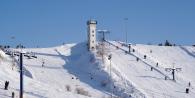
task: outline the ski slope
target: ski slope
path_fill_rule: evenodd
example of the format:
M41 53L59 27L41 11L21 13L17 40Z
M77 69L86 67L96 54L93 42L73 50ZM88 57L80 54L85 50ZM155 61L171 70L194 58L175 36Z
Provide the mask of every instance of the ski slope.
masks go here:
M26 75L24 77L24 98L90 98L106 98L109 92L108 92L101 87L99 82L94 79L89 78L94 74L89 74L98 70L96 69L92 69L92 67L95 68L96 62L91 62L89 61L94 55L87 51L86 44L83 43L79 44L70 44L57 47L48 48L30 49L23 49L22 52L33 52L37 55L37 59L28 59L24 57L24 68L32 74L32 78ZM19 79L18 66L14 66L14 70L12 70L12 59L6 55L1 51L2 57L0 67L0 82L1 80L0 98L8 98L11 96L11 92L15 92L16 96L19 96ZM4 81L9 80L10 82L9 91L3 91L4 85ZM42 65L43 61L45 62L43 68ZM16 56L15 59L19 59ZM105 77L100 77L100 79L103 78ZM67 92L67 87L69 89ZM16 51L18 50L13 49ZM102 75L103 76L107 75Z
M123 77L127 77L125 78L130 81L133 85L147 97L152 98L194 98L195 96L195 92L193 84L195 84L195 77L193 74L195 71L195 58L190 55L179 46L171 47L161 46L143 45L139 44L133 45L131 47L131 53L125 53L125 51L129 51L128 47L127 47L123 45L119 42L114 41L110 41L110 47L108 43L108 45L112 51L110 52L113 56L112 64L113 68L113 70L118 70L119 74ZM173 66L182 68L182 72L176 72L176 82L171 80L172 77L170 72L165 72L165 68L169 67L172 68ZM188 94L185 93L185 90L188 86L189 81L192 85L190 88L190 93ZM140 61L136 62L136 57L140 57ZM169 79L169 80L165 80L165 75L169 76ZM151 71L151 66L155 68L156 70ZM146 59L144 59L144 55L148 55ZM156 65L157 61L159 63L158 68ZM134 51L136 52L132 52L132 49L136 50ZM116 47L117 45L119 48L118 50ZM113 74L115 73L114 71Z
M117 41L108 41L104 43L105 55L100 55L102 50L101 44L98 44L97 50L93 52L89 52L87 49L86 43L71 44L67 44L60 46L48 48L33 48L23 49L22 52L33 52L38 58L29 59L24 56L24 67L25 71L24 78L24 98L111 98L109 96L121 98L195 98L195 91L194 87L195 81L195 76L192 75L195 73L195 57L193 57L195 50L195 48L190 46L179 46L171 47L147 45L138 44L132 45L130 54L128 47ZM18 58L16 55L13 59L0 50L0 98L10 98L12 92L15 92L17 98L19 93L19 66L17 62ZM168 67L182 68L181 72L176 72L176 81L171 81L172 77L171 73L164 70ZM9 90L4 90L4 83L6 80L10 81ZM186 95L185 90L188 86L189 81L191 84L190 89L190 93ZM22 51L19 49L11 49L11 51ZM111 60L107 59L111 53ZM146 59L144 59L144 55L147 55ZM169 79L165 80L165 75ZM131 52L134 48L135 52ZM139 57L139 61L135 60ZM159 66L155 66L157 62ZM151 66L153 69L151 72Z

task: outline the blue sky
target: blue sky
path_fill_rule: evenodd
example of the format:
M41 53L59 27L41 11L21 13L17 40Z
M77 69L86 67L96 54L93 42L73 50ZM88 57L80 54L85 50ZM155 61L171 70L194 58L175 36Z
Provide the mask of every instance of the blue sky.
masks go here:
M116 40L125 40L125 23L124 18L128 18L127 22L128 42L148 44L149 43L155 44L163 42L167 39L168 40L177 44L190 45L195 43L195 0L0 0L0 44L8 44L14 46L21 43L28 47L47 47L59 45L63 43L73 43L82 42L87 39L86 26L86 21L89 19L96 19L98 23L97 29L105 29L110 30L109 39Z

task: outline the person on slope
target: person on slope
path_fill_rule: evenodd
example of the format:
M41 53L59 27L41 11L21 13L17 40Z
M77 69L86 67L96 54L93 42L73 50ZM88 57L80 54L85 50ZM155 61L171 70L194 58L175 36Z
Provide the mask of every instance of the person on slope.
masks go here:
M5 81L5 88L3 89L8 90L9 82L10 81Z

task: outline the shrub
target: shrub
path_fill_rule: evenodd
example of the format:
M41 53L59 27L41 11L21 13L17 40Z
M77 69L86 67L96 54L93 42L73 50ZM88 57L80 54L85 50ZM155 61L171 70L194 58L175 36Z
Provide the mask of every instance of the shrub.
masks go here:
M82 95L86 96L91 97L91 96L88 91L87 91L82 88L76 88L76 93Z
M101 85L102 87L106 87L109 81L107 80L103 80L102 82L101 80Z
M67 91L70 92L71 92L71 88L70 85L67 85L65 86Z
M162 43L161 43L159 44L158 45L158 46L162 46Z
M172 46L172 45L167 39L165 42L165 46Z

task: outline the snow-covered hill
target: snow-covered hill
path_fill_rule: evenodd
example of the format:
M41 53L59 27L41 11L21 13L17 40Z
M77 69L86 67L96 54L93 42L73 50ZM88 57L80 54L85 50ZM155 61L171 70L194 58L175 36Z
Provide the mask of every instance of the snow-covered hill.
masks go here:
M125 53L125 51L129 51L129 48L123 45L119 42L112 41L110 44L111 53L113 56L112 64L113 66L113 70L117 70L118 74L130 81L133 85L147 97L152 98L194 98L195 96L195 91L194 87L195 81L195 76L193 75L195 71L195 58L191 55L195 49L194 47L187 46L181 46L184 48L180 46L170 47L163 46L141 45L139 44L135 45L131 45L131 53ZM178 72L176 72L176 82L171 80L172 78L171 72L167 72L166 73L165 68L173 68L173 66L176 68L182 68L182 71ZM185 91L188 87L189 81L191 84L190 89L190 93L186 95ZM165 76L167 76L170 78L167 80L165 80ZM141 60L137 62L136 60L137 57ZM151 66L155 70L151 71ZM144 55L146 55L146 59L144 59ZM120 48L118 50L116 46ZM156 65L158 62L158 66ZM135 50L135 52L132 51Z
M82 43L80 44L70 44L57 47L48 48L32 49L24 49L23 52L33 52L37 55L37 59L32 59L24 58L24 65L25 69L29 71L32 75L32 78L28 76L24 76L24 98L89 98L87 97L94 98L103 98L108 96L107 92L103 90L98 82L94 82L95 80L91 79L91 73L97 71L96 62L91 63L90 60L94 55L87 51L86 44ZM11 58L7 56L1 51L1 55L0 74L1 87L0 92L0 98L7 98L11 96L11 92L15 92L17 97L19 92L19 79L18 66L14 66L13 71L12 68L13 63ZM10 84L8 92L3 90L4 86L4 81L9 80ZM44 61L44 67L41 66ZM106 76L105 74L101 76ZM17 57L14 58L18 59ZM104 73L99 72L102 74Z
M126 98L195 98L195 91L194 87L195 81L195 76L192 75L195 73L195 59L194 54L195 48L190 46L183 46L167 47L163 46L141 45L139 44L135 45L131 45L131 50L130 54L127 47L119 42L115 41L104 42L104 55L102 55L102 46L98 45L97 51L89 52L87 49L86 43L70 44L54 47L49 48L45 48L23 49L22 52L33 52L38 57L33 59L24 58L24 64L25 72L29 73L24 75L24 98L110 98L111 93L113 97ZM0 98L10 98L12 92L15 92L16 96L19 96L19 70L18 66L16 62L18 57L10 58L12 57L6 56L4 52L0 50ZM176 73L176 81L171 81L172 77L170 72L165 71L166 67L177 67L182 68L182 71ZM9 88L8 90L4 90L4 81L10 81ZM185 90L188 86L189 81L191 84L190 89L190 93L186 95ZM16 49L10 49L13 51L21 51ZM112 55L110 61L108 58L110 54ZM165 75L169 79L165 81ZM144 55L147 55L146 59L144 59ZM139 57L139 61L135 60ZM132 52L133 49L136 52ZM151 71L151 67L154 69ZM158 66L156 65L158 62Z

